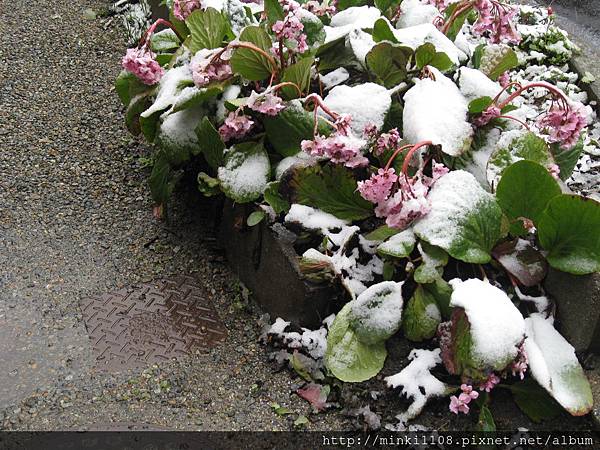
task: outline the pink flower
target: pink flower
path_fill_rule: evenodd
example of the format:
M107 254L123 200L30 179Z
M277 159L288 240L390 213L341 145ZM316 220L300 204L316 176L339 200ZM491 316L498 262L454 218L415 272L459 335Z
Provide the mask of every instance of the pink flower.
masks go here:
M386 216L386 223L390 228L404 229L408 227L413 221L427 214L430 210L430 203L427 197L429 189L418 174L414 177L410 178L403 176L399 176L399 187L395 194L385 202L380 204L375 208L375 212L378 217Z
M259 94L254 91L253 90L247 102L247 106L254 111L271 116L275 116L285 108L282 98L276 95L267 92L265 93Z
M377 138L376 146L374 150L375 154L380 155L386 150L391 149L397 146L401 138L397 128L393 128L387 133L382 133L378 139Z
M226 142L232 139L238 139L243 137L250 131L254 124L255 123L246 116L241 115L236 112L231 112L226 118L224 123L218 130L222 138Z
M327 5L325 0L323 3L314 0L310 0L304 3L304 7L309 11L318 16L323 16L328 14L332 15L336 13L336 7L334 3Z
M521 38L513 25L517 13L517 9L509 5L501 3L495 0L478 0L473 4L479 15L479 16L473 27L473 32L478 35L488 34L491 43L500 43L505 42L517 44L520 42Z
M460 413L468 414L469 413L469 409L468 405L455 396L451 396L450 399L450 403L449 408L451 412L458 415Z
M432 179L431 184L432 184L440 178L448 173L449 173L449 169L443 164L435 162L433 162L432 169Z
M122 65L124 69L132 73L145 84L152 85L158 83L164 74L164 70L155 59L156 55L145 45L139 48L132 48L128 49L122 61Z
M306 36L303 32L304 28L298 12L300 8L299 4L292 0L288 0L284 2L281 2L284 10L288 13L283 20L279 20L274 23L271 28L274 33L277 41L283 42L288 49L297 53L304 53L308 48L306 40ZM276 44L271 50L279 57L279 47Z
M377 126L373 123L367 123L364 128L363 133L363 137L367 139L372 139L376 137L378 130Z
M546 114L539 118L537 123L539 128L549 133L548 141L555 143L561 143L561 148L568 149L574 146L579 139L582 130L587 124L587 120L584 111L584 106L580 103L576 103L566 108L560 107L552 107Z
M457 397L452 395L449 407L450 411L456 414L462 413L467 414L469 413L469 408L468 404L473 400L477 399L479 395L478 392L473 390L472 386L466 384L462 384L461 387L462 393Z
M368 165L368 159L361 154L361 147L365 142L352 136L346 136L336 133L328 137L317 136L311 141L302 141L301 146L302 150L313 156L320 157L325 157L329 158L331 162L336 163L343 164L348 167L354 168Z
M518 355L511 367L512 375L516 377L517 373L522 381L524 379L525 373L528 367L528 358L524 348L524 344L520 344Z
M487 108L477 117L473 120L473 124L478 127L481 127L486 125L492 120L500 116L501 115L501 111L496 105L492 104Z
M449 0L426 0L425 3L427 4L431 4L437 7L440 12L444 11L448 5Z
M192 58L190 66L192 71L192 77L196 86L203 87L214 81L222 81L230 78L233 74L231 67L228 61L224 60L222 54L220 57L214 58L214 56L218 50L202 50Z
M391 192L393 185L399 179L393 168L388 169L380 168L377 173L372 175L367 181L358 181L358 190L363 198L366 200L376 204L383 202L387 199Z
M196 9L200 9L201 5L201 0L174 0L173 9L173 13L176 18L184 22L190 14Z
M506 71L502 73L498 79L498 83L499 83L501 87L505 88L506 87L510 84L510 75L509 71Z
M343 115L339 115L337 119L335 119L334 125L338 133L342 135L347 136L351 134L351 128L352 116L348 114Z
M560 167L556 164L550 164L547 168L548 172L551 174L554 179L559 180L560 178Z
M500 381L500 379L497 375L492 372L484 383L480 384L479 389L483 391L485 391L489 393Z

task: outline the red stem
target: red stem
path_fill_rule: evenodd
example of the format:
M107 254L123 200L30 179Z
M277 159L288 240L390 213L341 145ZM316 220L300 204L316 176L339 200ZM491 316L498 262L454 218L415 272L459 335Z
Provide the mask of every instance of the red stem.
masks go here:
M422 142L415 144L408 152L405 157L402 168L402 173L407 174L408 167L410 163L412 157L416 151L425 146L433 145L431 141L422 141Z
M450 27L458 17L458 16L473 6L471 2L467 1L460 6L458 6L452 15L445 24L441 30L442 33L446 34L448 31Z
M536 87L545 88L552 94L556 97L560 99L568 106L568 100L564 93L555 86L551 84L544 82L536 82L521 87L507 98L507 99L497 106L502 109L506 106L513 100L520 95L525 91Z
M384 169L385 170L387 171L390 167L392 163L397 156L399 154L405 150L406 149L412 147L412 144L408 144L398 148L394 152L388 160L388 161Z
M159 18L150 26L142 36L139 42L138 46L142 47L141 46L146 44L149 37L153 34L155 30L159 25L163 25L173 30L176 35L182 43L185 39L181 36L172 23L164 19Z
M312 94L311 94L305 98L305 103L311 101L315 104L315 110L319 107L333 119L336 120L339 118L339 114L336 113L330 110L323 102L322 98L318 95L314 93Z
M505 115L501 115L496 118L500 118L509 119L515 121L520 124L524 127L529 131L531 131L528 125L524 122L520 120L513 116Z

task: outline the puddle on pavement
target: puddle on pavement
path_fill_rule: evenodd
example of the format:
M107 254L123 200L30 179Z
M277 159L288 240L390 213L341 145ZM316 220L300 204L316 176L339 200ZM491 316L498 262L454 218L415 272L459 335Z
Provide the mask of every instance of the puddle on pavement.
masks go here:
M132 286L118 291L82 300L81 308L94 353L97 367L110 371L144 366L190 355L197 351L205 352L224 340L227 334L205 290L194 278L185 276L159 280L151 283Z

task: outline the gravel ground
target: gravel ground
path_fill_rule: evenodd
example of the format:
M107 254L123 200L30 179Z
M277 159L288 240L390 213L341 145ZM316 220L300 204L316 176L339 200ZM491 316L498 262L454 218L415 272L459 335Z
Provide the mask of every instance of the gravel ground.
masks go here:
M143 161L148 149L130 137L123 126L122 108L111 88L125 44L118 26L103 29L102 20L84 20L84 9L105 10L107 2L96 0L73 0L68 2L0 0L0 200L0 358L4 363L0 371L0 428L21 430L106 429L127 423L148 424L158 428L220 430L289 430L298 413L309 415L309 429L333 430L351 428L351 421L338 413L311 415L307 404L292 393L299 382L287 371L273 372L258 339L257 310L245 301L238 283L215 248L211 205L197 200L193 207L183 202L173 205L168 223L153 221ZM115 374L96 372L78 305L79 298L158 277L191 272L204 282L229 334L227 341L207 354L199 354L181 361ZM401 342L391 341L389 362L381 375L371 383L353 386L350 395L363 400L375 389L384 393L375 408L389 420L401 407L397 394L385 390L381 378L400 369L408 350ZM437 429L472 429L474 417L449 417L446 399L434 403L418 422ZM537 427L523 416L508 397L499 394L493 401L498 428ZM575 429L588 426L590 422L563 416L541 428ZM288 408L295 413L281 418L272 412L271 401Z

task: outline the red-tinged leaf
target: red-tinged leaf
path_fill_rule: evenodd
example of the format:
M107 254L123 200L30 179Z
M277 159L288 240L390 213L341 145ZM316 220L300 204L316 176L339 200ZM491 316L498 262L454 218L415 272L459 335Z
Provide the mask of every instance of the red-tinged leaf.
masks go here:
M318 384L310 383L304 387L299 389L296 391L298 395L309 402L312 406L315 411L321 411L328 407L327 398L331 388L327 385L323 386Z
M516 239L511 241L505 242L497 246L492 253L495 259L503 266L505 270L524 286L529 287L539 284L545 277L547 273L547 263L542 254L527 241L522 239Z

